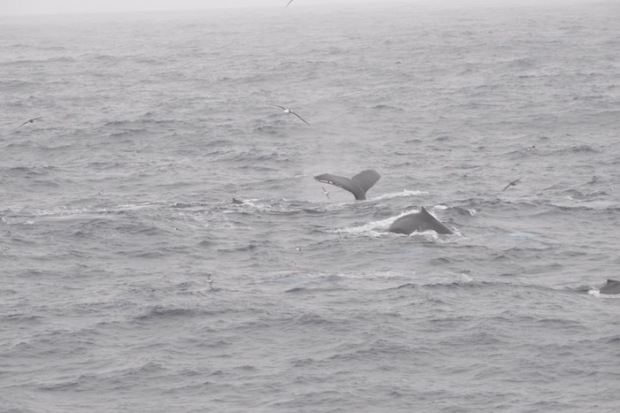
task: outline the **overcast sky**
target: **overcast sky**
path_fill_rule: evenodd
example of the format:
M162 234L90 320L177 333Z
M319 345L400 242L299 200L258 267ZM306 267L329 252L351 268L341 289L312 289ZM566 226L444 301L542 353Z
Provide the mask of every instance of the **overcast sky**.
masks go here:
M253 7L285 7L289 0L0 0L0 15L27 14L51 14L74 13L111 12L134 11L199 9L210 8ZM290 7L309 5L317 5L323 3L353 3L368 2L373 0L294 0Z
M0 0L0 15L44 14L117 12L164 10L178 10L216 8L249 7L285 7L289 0ZM404 2L449 3L456 4L479 3L481 2L496 5L503 3L536 3L540 4L551 3L568 3L592 1L601 1L599 0L463 0L400 0ZM294 0L289 8L330 3L353 4L357 3L378 2L386 3L386 0Z

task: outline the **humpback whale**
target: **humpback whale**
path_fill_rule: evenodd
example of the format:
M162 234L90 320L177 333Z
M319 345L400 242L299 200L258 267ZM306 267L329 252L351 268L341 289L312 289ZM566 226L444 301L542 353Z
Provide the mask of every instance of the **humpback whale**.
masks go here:
M420 232L432 230L440 234L454 234L450 229L431 214L422 206L421 211L403 216L394 221L388 229L388 231L396 233L409 235L413 232Z
M605 285L600 288L599 291L602 294L620 294L620 281L608 279Z
M364 170L350 179L348 178L330 174L323 174L314 177L317 181L337 186L350 192L353 194L356 200L366 200L366 193L381 177L375 170Z

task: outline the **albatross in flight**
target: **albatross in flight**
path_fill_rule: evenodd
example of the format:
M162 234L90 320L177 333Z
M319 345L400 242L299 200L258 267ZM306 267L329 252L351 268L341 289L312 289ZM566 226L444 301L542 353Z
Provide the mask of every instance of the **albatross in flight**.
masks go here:
M512 186L516 186L520 182L522 178L520 178L513 181L512 181L503 188L502 192L503 192L508 189L508 188Z
M36 117L38 118L33 118L28 120L24 122L20 125L17 127L19 128L27 124L28 123L34 123L34 121L42 119L42 117Z
M285 107L278 105L272 104L272 106L277 107L283 110L285 112L283 113L291 114L295 115L297 117L301 120L308 125L310 124L299 115L293 111Z

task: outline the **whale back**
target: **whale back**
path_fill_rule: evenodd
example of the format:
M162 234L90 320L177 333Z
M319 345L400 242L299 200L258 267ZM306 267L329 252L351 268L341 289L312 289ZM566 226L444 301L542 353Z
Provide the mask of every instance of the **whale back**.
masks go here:
M420 232L432 230L440 234L453 234L453 232L445 225L438 220L423 207L422 207L420 211L415 213L409 214L399 218L395 221L392 224L387 230L391 232L409 235L413 232Z
M620 281L609 279L608 279L606 283L603 287L600 288L599 292L603 294L620 294Z
M380 179L380 175L375 170L364 170L350 179L345 177L331 174L324 174L313 177L318 181L337 186L350 192L353 194L356 200L366 200L366 192Z

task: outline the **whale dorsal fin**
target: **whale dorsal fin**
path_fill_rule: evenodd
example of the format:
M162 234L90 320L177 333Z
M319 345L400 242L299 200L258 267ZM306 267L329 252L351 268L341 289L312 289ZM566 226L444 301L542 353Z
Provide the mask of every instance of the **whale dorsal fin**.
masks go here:
M435 217L431 215L433 214L430 214L426 208L422 206L421 208L420 206L420 212L422 215L429 216L434 218Z
M366 200L366 192L380 179L380 175L375 170L365 170L356 175L351 179L344 177L331 174L323 174L314 177L317 181L335 185L352 193L356 200Z
M387 230L391 232L409 235L413 232L422 232L431 230L436 232L439 234L452 234L453 232L438 220L422 206L419 212L415 212L400 217L393 222Z
M433 230L439 234L453 234L453 231L449 229L446 225L441 222L424 207L421 207L420 211L420 215L424 217L427 222L429 229Z
M603 286L599 289L600 293L605 294L620 294L620 281L611 279L608 279L605 285Z

